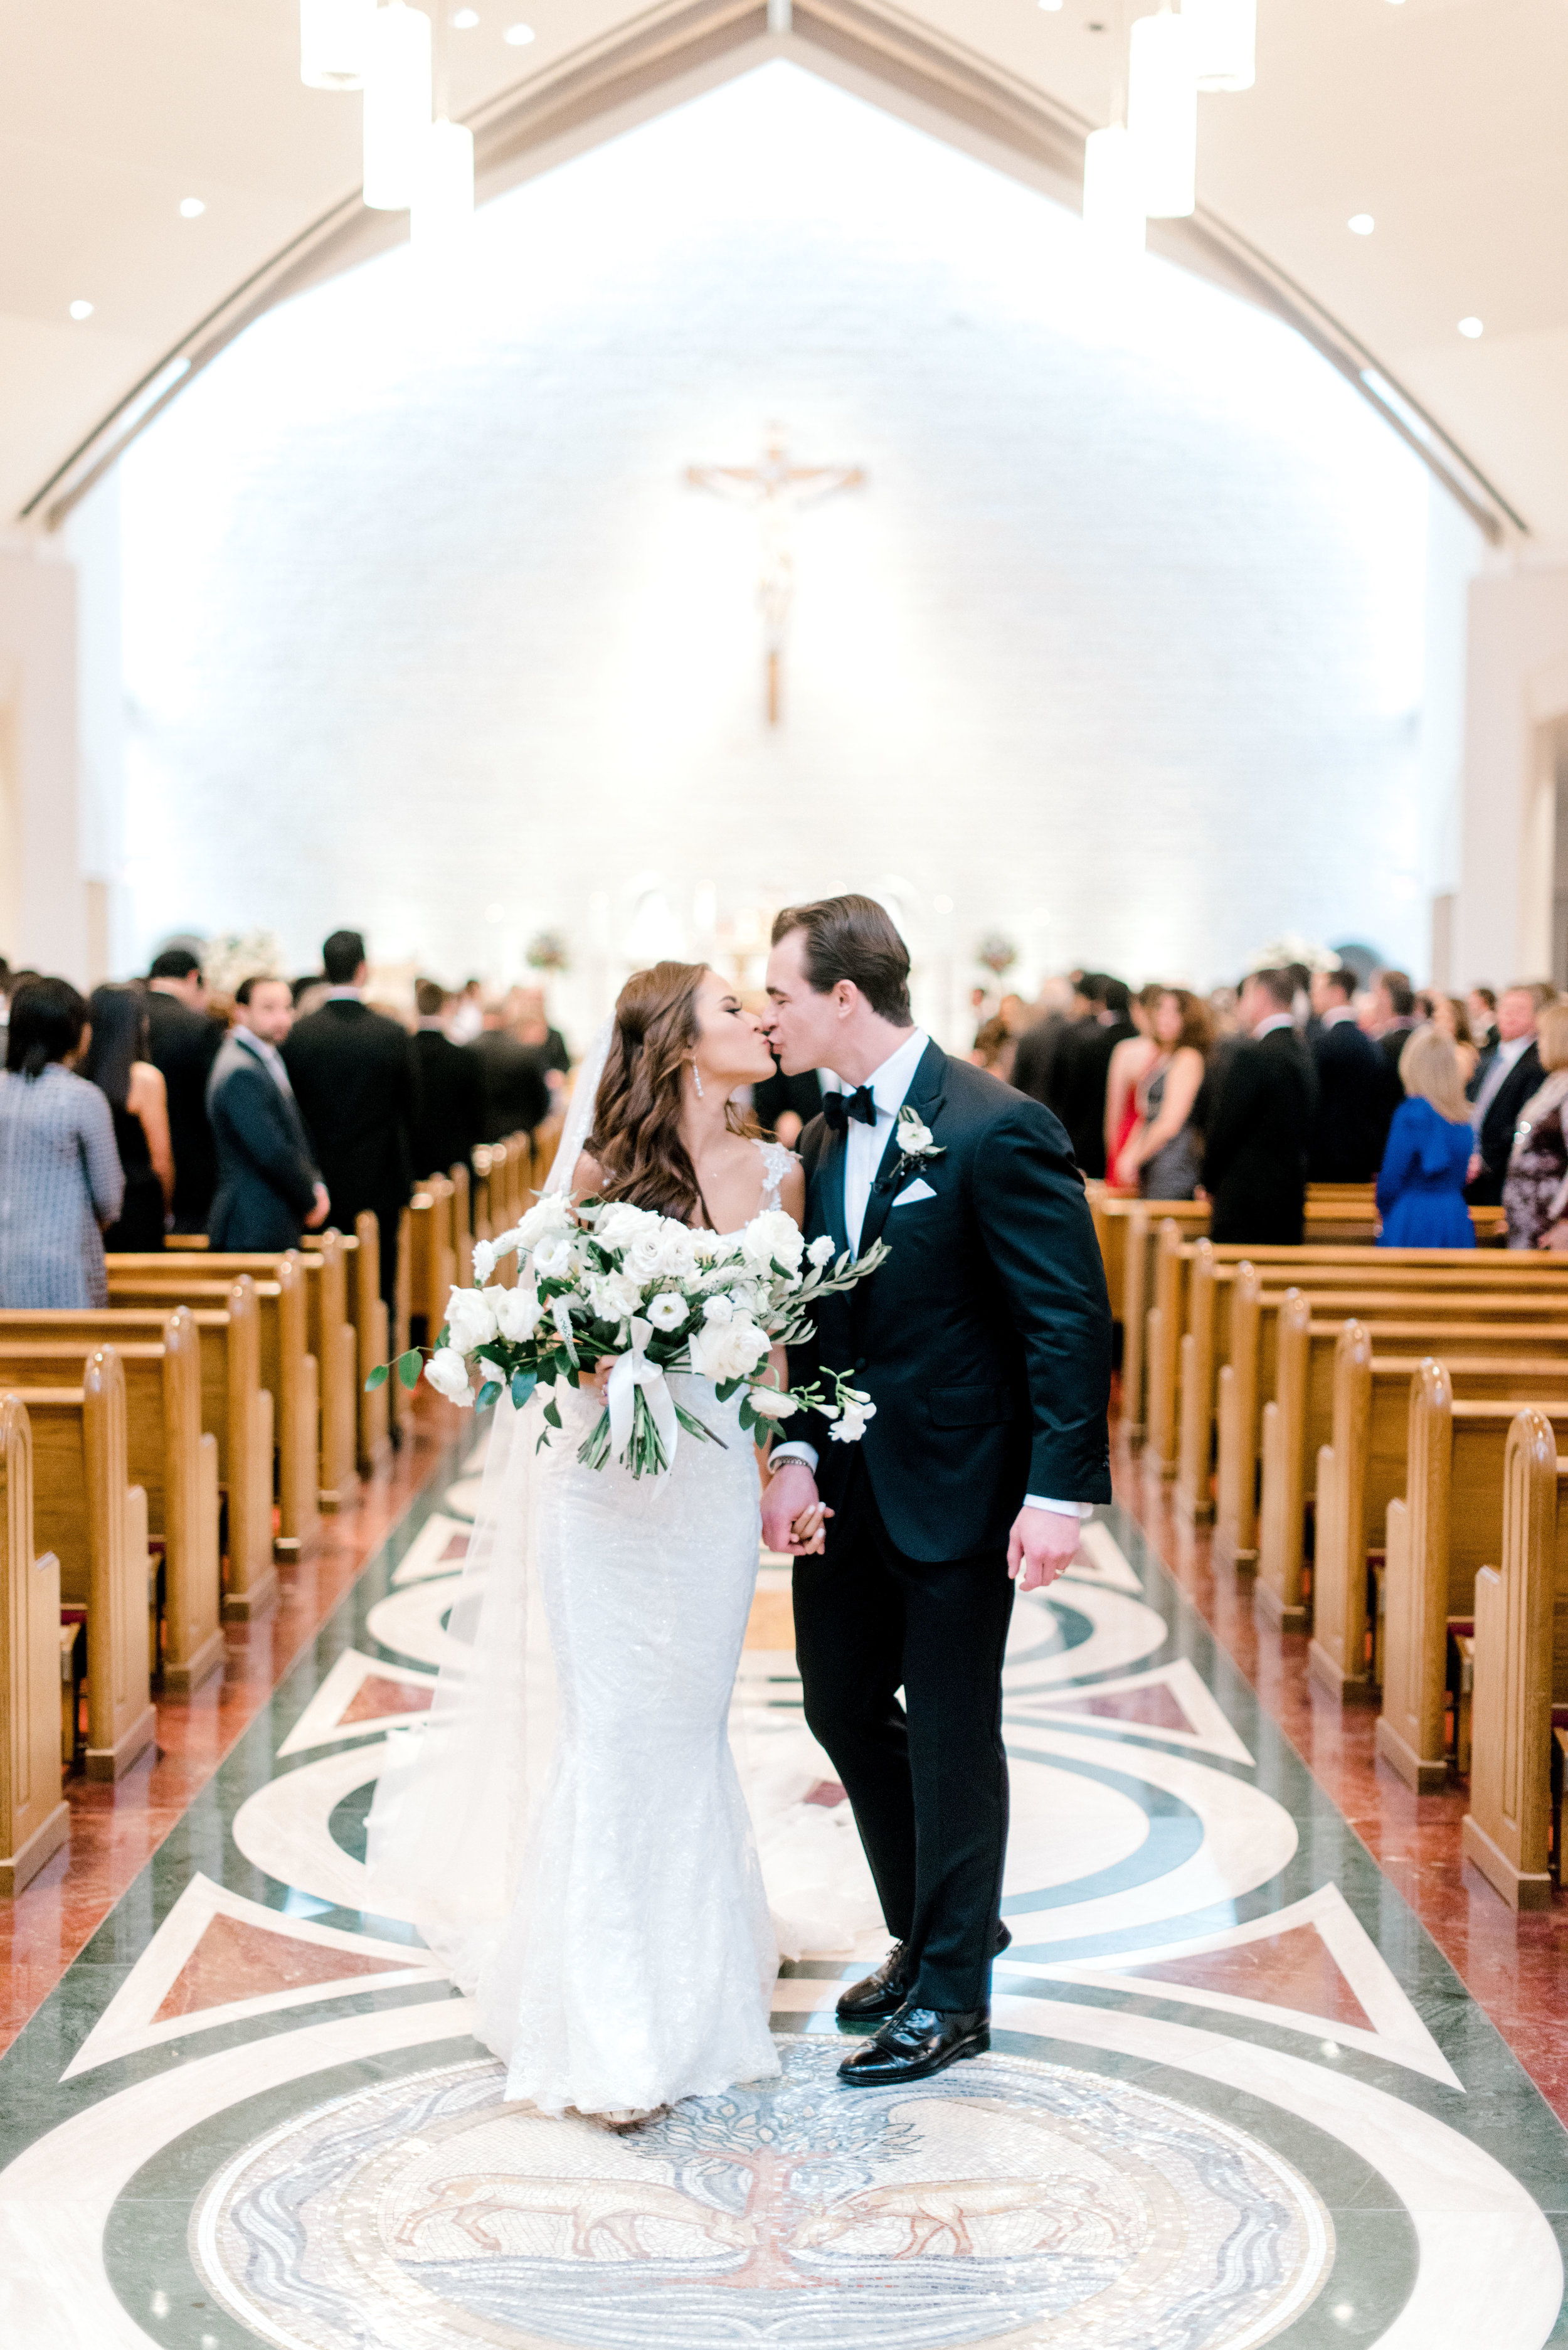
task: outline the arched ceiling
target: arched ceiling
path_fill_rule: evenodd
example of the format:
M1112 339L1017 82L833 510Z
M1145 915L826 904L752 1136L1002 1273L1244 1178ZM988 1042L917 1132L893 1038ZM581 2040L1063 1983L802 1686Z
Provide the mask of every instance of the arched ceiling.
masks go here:
M1493 537L1539 555L1568 553L1568 0L1259 0L1259 78L1252 92L1201 100L1199 218L1158 229L1157 247L1284 313L1380 405ZM359 102L299 83L297 0L0 1L5 68L0 85L0 513L29 530L53 526L139 425L262 307L405 234L402 218L367 213L358 200ZM794 11L756 0L470 0L475 25L452 26L457 0L435 0L453 114L474 126L481 199L770 55L787 55L1075 203L1085 130L1109 120L1119 0L794 0ZM1376 220L1371 236L1348 230L1355 213Z

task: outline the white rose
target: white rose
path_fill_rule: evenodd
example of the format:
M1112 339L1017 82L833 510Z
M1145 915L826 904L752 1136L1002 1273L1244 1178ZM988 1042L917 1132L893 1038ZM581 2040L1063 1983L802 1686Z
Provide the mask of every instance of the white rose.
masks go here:
M592 1278L587 1284L588 1302L596 1318L609 1322L617 1322L639 1312L641 1305L641 1291L639 1283L625 1272L616 1272Z
M686 1300L675 1292L663 1292L650 1300L645 1309L646 1318L655 1329L668 1333L680 1329L687 1319L689 1309Z
M659 1221L653 1211L623 1201L613 1203L600 1213L596 1228L596 1237L604 1248L618 1251L628 1247L644 1228Z
M561 1278L569 1274L573 1267L574 1253L572 1235L561 1231L542 1241L535 1249L534 1263L536 1276L540 1278Z
M781 1210L773 1210L755 1216L742 1232L742 1251L748 1264L765 1272L774 1261L792 1273L798 1268L805 1248L804 1237L793 1219Z
M703 1316L705 1323L711 1325L725 1325L733 1318L734 1305L728 1295L719 1294L708 1297L703 1304Z
M724 1323L708 1323L692 1336L689 1349L694 1372L720 1383L743 1377L768 1355L770 1343L765 1334L748 1319L735 1318Z
M626 1268L644 1280L663 1277L683 1278L695 1271L696 1259L691 1245L691 1234L671 1219L660 1219L637 1232L625 1251Z
M511 1246L519 1246L525 1250L534 1246L542 1239L566 1229L571 1222L569 1196L562 1191L541 1199L526 1212L514 1230L501 1237L496 1246L504 1253Z
M453 1287L450 1294L446 1316L451 1349L460 1357L466 1356L498 1334L494 1310L484 1295L476 1290Z
M452 1347L439 1348L426 1364L424 1377L446 1399L462 1407L472 1406L474 1399L464 1357Z
M832 1237L825 1234L813 1241L805 1251L811 1265L819 1270L834 1258L836 1252L836 1244Z
M932 1141L931 1130L914 1113L901 1113L898 1120L897 1139L900 1149L907 1155L919 1155L929 1149Z
M482 1284L487 1282L495 1266L497 1260L497 1251L489 1242L480 1241L474 1244L472 1252L472 1269L476 1280Z
M759 1418L774 1420L781 1420L792 1415L799 1408L792 1396L770 1386L760 1386L752 1388L750 1400L753 1410Z
M543 1315L543 1305L536 1293L531 1286L503 1290L496 1305L495 1313L498 1336L514 1343L523 1343L532 1337Z

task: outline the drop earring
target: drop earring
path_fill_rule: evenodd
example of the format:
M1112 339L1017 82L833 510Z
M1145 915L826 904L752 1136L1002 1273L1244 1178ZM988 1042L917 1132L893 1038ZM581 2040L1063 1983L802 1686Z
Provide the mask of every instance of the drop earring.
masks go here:
M703 1098L704 1092L699 1066L694 1056L692 1063L693 1075L696 1092L699 1098Z

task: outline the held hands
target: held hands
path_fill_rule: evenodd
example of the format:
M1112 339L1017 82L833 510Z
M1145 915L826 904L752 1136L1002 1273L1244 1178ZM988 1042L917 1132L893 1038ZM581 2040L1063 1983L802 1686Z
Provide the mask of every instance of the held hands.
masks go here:
M825 1548L825 1522L834 1514L818 1498L814 1474L804 1461L793 1459L783 1462L772 1475L763 1495L763 1532L769 1549L795 1556L820 1555Z
M1047 1588L1064 1572L1079 1547L1083 1523L1076 1518L1027 1505L1021 1510L1009 1535L1008 1570L1021 1593Z

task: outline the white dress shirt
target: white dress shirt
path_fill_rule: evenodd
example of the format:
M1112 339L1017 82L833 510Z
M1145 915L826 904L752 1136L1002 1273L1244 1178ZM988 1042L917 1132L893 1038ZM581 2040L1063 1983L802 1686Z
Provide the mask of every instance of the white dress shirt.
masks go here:
M1534 1039L1532 1033L1521 1037L1500 1043L1472 1107L1471 1121L1473 1129L1478 1137L1485 1116L1506 1077Z
M286 1097L293 1099L293 1091L285 1063L276 1046L237 1024L233 1032L236 1043L257 1057Z
M1357 1016L1350 1004L1342 1004L1333 1008L1323 1016L1322 1026L1327 1029L1348 1021L1354 1022Z
M1259 1041L1269 1034L1283 1029L1293 1029L1295 1024L1293 1014L1284 1011L1281 1011L1258 1024L1251 1033L1253 1041Z
M927 1033L917 1028L868 1079L876 1113L875 1126L853 1118L847 1121L844 1163L845 1227L853 1252L857 1254L872 1187L892 1128L930 1040ZM815 1471L819 1459L815 1448L800 1440L774 1447L770 1460L774 1467L788 1460L799 1460ZM1083 1519L1092 1517L1094 1505L1050 1499L1031 1493L1024 1497L1026 1505ZM846 1093L856 1089L845 1085Z

